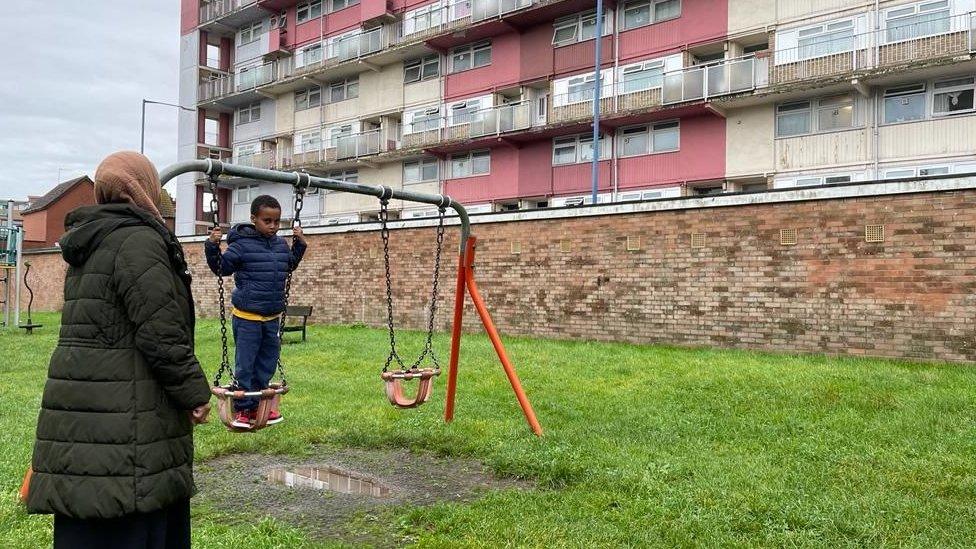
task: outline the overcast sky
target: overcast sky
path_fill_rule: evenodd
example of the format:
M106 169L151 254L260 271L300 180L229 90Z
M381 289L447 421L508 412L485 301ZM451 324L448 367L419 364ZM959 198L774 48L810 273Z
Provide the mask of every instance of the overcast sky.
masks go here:
M84 174L92 176L99 161L115 150L139 150L141 105L142 98L175 103L178 99L180 1L174 0L147 0L132 2L89 0L14 0L4 3L0 24L1 77L0 86L0 199L43 194L58 183L59 168L62 181ZM146 123L146 153L159 169L176 161L178 108L148 105Z

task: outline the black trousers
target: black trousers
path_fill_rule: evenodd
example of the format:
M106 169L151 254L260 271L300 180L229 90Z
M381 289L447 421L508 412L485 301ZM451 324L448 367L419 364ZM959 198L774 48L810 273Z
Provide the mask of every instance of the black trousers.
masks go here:
M161 510L148 513L136 513L112 519L94 519L82 520L56 514L54 518L54 549L190 549L190 506L188 498Z

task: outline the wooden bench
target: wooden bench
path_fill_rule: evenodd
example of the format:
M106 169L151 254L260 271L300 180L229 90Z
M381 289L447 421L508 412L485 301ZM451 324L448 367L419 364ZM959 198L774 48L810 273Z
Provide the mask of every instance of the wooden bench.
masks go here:
M300 331L302 334L302 342L306 341L306 335L307 321L312 312L312 306L287 306L284 320L285 324L282 328L282 332L295 332ZM288 319L293 317L301 317L301 325L294 324L290 325L288 323Z

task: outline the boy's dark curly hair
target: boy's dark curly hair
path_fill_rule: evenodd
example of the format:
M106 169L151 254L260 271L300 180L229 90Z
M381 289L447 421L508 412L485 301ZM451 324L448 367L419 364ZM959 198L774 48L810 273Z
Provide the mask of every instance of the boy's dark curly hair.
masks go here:
M253 200L250 207L250 211L252 215L258 215L261 208L268 208L281 210L281 206L278 200L272 196L268 195L260 195Z

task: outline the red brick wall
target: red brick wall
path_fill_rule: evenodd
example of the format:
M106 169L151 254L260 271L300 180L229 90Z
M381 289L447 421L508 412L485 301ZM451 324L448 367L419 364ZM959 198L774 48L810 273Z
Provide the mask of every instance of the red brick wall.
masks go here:
M479 240L477 277L501 333L554 337L749 348L753 349L976 361L976 191L949 192L564 219L474 225ZM385 314L382 256L378 232L312 235L308 255L296 275L293 303L314 305L314 322L382 324ZM434 229L411 229L392 232L395 294L399 322L414 328L422 327L430 276ZM215 314L214 277L206 274L199 244L186 244L196 277L195 295L201 314ZM452 300L457 230L451 227L446 241L439 326L447 328ZM885 242L865 243L865 224L884 224ZM779 243L781 228L797 228L798 244L790 246ZM691 233L705 233L705 248L691 248ZM470 305L466 312L466 328L479 328ZM627 251L627 237L639 237L639 250ZM521 244L521 254L512 254L513 241Z

